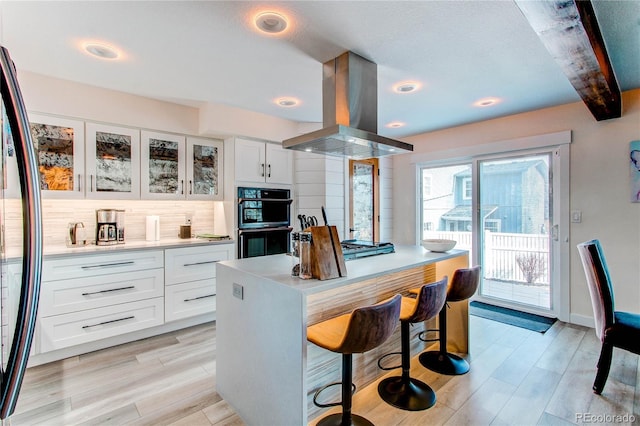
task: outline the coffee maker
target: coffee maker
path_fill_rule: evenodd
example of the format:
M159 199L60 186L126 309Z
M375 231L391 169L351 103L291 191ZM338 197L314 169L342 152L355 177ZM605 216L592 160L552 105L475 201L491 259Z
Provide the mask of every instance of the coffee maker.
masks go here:
M105 209L96 210L96 245L107 245L124 244L124 210Z

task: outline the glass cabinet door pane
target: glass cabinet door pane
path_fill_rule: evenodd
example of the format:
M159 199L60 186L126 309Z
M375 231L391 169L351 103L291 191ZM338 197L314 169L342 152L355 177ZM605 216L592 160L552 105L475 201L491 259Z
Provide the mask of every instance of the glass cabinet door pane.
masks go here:
M132 143L131 136L99 131L96 131L96 192L132 192Z
M219 162L219 148L216 146L212 146L193 144L193 182L192 193L199 195L217 195L219 190L219 182L218 184L219 174L218 168Z
M40 178L40 186L43 197L80 198L84 195L81 182L84 171L84 129L83 122L76 120L58 117L35 114L30 114L30 131L37 153Z
M74 129L69 127L36 123L31 123L30 126L32 136L38 155L38 163L40 175L41 190L74 191Z
M180 159L179 150L179 144L176 142L150 138L148 147L149 153L149 177L149 183L148 192L156 194L175 194L179 189L178 183L179 177L179 163Z

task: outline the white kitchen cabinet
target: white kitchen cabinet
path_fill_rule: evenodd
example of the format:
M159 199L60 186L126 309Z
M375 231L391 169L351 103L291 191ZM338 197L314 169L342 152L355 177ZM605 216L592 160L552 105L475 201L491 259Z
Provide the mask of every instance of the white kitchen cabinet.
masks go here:
M221 200L223 196L222 186L223 170L223 141L188 137L172 134L154 132L143 130L141 134L141 199L188 199Z
M223 167L224 161L223 142L219 140L213 140L191 137L187 137L186 146L186 170L187 184L185 190L187 199L198 200L223 200Z
M51 116L29 113L30 131L37 153L41 193L43 198L53 198L76 199L83 198L85 193L84 183L85 173L85 144L84 125L82 121ZM5 157L6 170L5 193L5 198L20 198L20 188L15 149L7 146L3 150Z
M80 255L55 259L44 259L43 265L40 307L38 316L39 346L41 353L86 343L164 324L164 252L160 250L144 250L132 252L120 252L97 255Z
M163 314L164 306L162 297L106 306L105 307L40 318L40 349L41 353L78 345L163 324L164 320Z
M115 126L86 122L86 198L105 199L140 199L140 130L131 128Z
M186 141L185 136L141 130L141 199L185 199L186 190L185 173L186 165Z
M165 318L167 322L203 314L215 312L216 308L216 263L233 258L233 244L220 244L200 247L193 247L170 249L165 250Z
M246 182L281 184L293 184L293 155L291 151L283 149L279 144L262 142L236 138L234 143L235 155L235 181Z

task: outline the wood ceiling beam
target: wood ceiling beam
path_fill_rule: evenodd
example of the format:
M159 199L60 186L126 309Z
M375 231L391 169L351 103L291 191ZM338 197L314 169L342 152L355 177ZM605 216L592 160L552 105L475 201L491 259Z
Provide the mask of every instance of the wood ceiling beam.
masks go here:
M592 5L591 0L552 0L546 1L514 0L546 48L561 68L597 121L621 117L622 109L620 91Z

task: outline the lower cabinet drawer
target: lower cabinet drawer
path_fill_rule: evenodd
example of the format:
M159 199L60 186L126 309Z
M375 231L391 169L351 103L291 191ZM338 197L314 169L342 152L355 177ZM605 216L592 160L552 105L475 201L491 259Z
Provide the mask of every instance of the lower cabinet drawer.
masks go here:
M167 322L216 311L216 287L214 279L209 279L168 286L165 289L165 319Z
M106 276L99 276L58 281L46 281L42 283L39 316L44 317L68 313L76 311L98 308L121 303L132 302L138 300L164 296L164 268L147 270L124 273L117 273Z
M164 317L163 312L164 305L162 296L157 298L150 299L89 310L54 316L39 319L40 329L40 353L86 343L163 324Z

